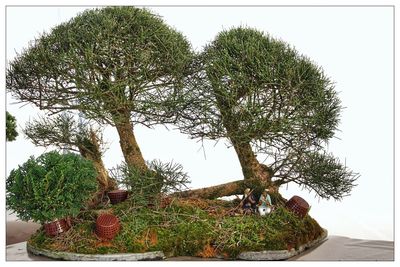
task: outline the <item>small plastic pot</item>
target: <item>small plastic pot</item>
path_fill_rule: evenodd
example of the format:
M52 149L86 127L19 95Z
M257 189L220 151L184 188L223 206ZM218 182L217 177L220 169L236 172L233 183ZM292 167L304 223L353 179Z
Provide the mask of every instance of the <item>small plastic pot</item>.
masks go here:
M70 229L70 225L65 218L63 219L58 219L48 223L44 223L43 225L46 233L47 235L53 237L65 232L69 230Z
M285 205L287 209L291 211L297 215L302 218L308 213L310 207L308 203L302 198L298 196L293 196L292 198L287 201Z
M119 219L115 215L109 214L102 214L100 215L99 215L96 221L96 227L95 231L98 237L102 238L103 239L113 239L119 231L120 230L120 226Z
M116 204L126 200L128 196L128 191L124 190L123 190L117 189L119 190L115 190L108 192L108 196L110 200L111 204Z

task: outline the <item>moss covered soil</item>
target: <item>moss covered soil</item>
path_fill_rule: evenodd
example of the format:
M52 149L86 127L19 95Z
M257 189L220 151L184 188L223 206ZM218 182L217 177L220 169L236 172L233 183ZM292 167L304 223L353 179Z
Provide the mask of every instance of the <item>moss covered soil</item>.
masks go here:
M298 247L320 236L323 230L315 220L308 215L302 219L279 205L270 215L263 217L256 215L241 215L234 212L237 202L233 201L189 199L170 199L166 205L157 205L150 207L146 205L138 205L129 200L106 208L108 209L85 211L72 220L72 226L70 230L53 238L47 236L42 228L27 241L34 247L56 251L62 251L89 254L124 253L140 253L152 251L163 251L166 257L183 256L215 257L221 256L227 259L234 258L243 251L284 250ZM121 230L113 240L106 240L98 238L94 232L96 218L100 212L110 212L119 217L121 224Z

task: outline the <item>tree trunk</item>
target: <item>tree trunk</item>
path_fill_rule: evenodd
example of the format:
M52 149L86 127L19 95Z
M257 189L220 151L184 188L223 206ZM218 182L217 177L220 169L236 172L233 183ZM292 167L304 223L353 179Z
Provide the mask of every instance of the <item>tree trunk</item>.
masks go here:
M241 143L237 142L231 138L231 141L237 154L243 173L244 179L258 179L267 183L271 183L271 179L272 175L271 171L266 165L260 164L256 157L256 156L252 150L250 143Z
M260 164L255 155L250 144L250 140L247 141L238 139L237 135L238 131L240 131L239 123L236 116L231 112L231 108L225 106L224 101L220 99L219 102L221 106L220 108L222 115L222 122L227 132L229 140L230 140L235 150L241 165L243 175L245 179L258 179L266 182L271 183L272 173L270 169L267 166Z
M240 180L218 185L209 187L178 192L171 194L172 197L193 198L214 199L220 197L234 195L243 194L244 190L248 188L252 189L255 195L260 195L264 189L268 188L273 192L278 193L277 188L270 184L266 182L256 178L257 179L250 179Z
M110 190L117 188L116 182L109 176L107 171L102 160L102 154L101 154L99 141L94 131L90 131L90 139L86 139L84 144L77 145L82 156L92 162L98 174L97 179L100 186L99 192L103 193Z
M139 147L136 140L133 129L133 126L128 117L123 118L119 117L119 118L115 123L119 136L120 141L120 145L125 161L129 166L133 166L143 171L148 171L148 169Z

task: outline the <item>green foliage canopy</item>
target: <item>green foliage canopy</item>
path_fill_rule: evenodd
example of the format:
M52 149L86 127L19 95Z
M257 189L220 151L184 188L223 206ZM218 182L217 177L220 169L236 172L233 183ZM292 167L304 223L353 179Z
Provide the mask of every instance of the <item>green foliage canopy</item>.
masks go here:
M17 128L16 121L15 117L12 115L7 111L6 112L6 140L9 141L14 141L18 135L18 133L16 129Z
M174 107L172 99L180 87L192 55L189 44L183 35L165 24L161 18L147 10L131 7L108 7L100 9L88 10L66 22L54 27L50 33L44 33L10 63L7 72L7 89L16 97L22 101L28 101L55 114L66 109L76 109L85 113L88 117L112 124L116 123L119 119L128 117L134 122L148 125L159 121L168 120Z
M7 208L13 210L19 218L26 221L31 220L42 223L51 221L69 216L76 216L97 189L97 182L96 178L97 174L91 162L74 153L59 154L58 152L54 151L43 154L35 159L33 156L22 165L12 171L8 177L6 183L7 194L6 199Z
M189 109L184 114L193 121L185 128L192 136L213 139L224 137L238 139L244 142L250 142L254 140L261 140L271 142L283 142L287 140L292 140L296 137L317 143L321 140L327 140L333 136L339 121L340 103L331 81L324 75L322 70L305 57L300 55L288 45L256 30L244 28L238 28L221 32L212 43L206 46L204 50L197 58L197 75L192 83L191 101L197 101L191 106L196 112ZM188 113L195 113L192 118Z

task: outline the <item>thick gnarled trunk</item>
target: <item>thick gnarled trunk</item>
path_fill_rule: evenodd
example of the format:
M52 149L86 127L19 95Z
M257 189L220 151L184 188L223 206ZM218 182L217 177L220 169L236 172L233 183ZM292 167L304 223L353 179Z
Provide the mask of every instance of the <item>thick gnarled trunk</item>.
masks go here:
M115 122L115 126L118 132L119 136L119 141L120 145L126 164L130 166L133 166L143 171L147 171L148 168L143 157L140 149L135 137L132 124L129 120L129 117L122 117L124 118L119 117L118 121Z
M102 155L100 149L100 145L97 136L92 130L90 133L90 139L85 140L86 144L82 144L78 145L79 150L81 155L92 162L98 174L97 179L100 187L99 192L103 193L110 190L117 188L116 182L109 176L107 169L106 169L102 160Z
M223 114L222 119L223 124L227 132L227 136L232 144L235 150L241 165L243 175L245 179L258 179L262 181L267 183L271 183L272 173L270 169L266 166L259 163L255 154L254 153L250 144L250 140L243 140L239 138L238 131L240 131L240 123L237 119L236 115L232 113L231 108L225 106L224 101L220 99L219 102L221 107L220 108Z
M259 163L249 143L240 143L235 141L231 139L231 141L237 154L243 173L244 179L258 179L267 183L271 183L271 173L269 169L264 165Z

